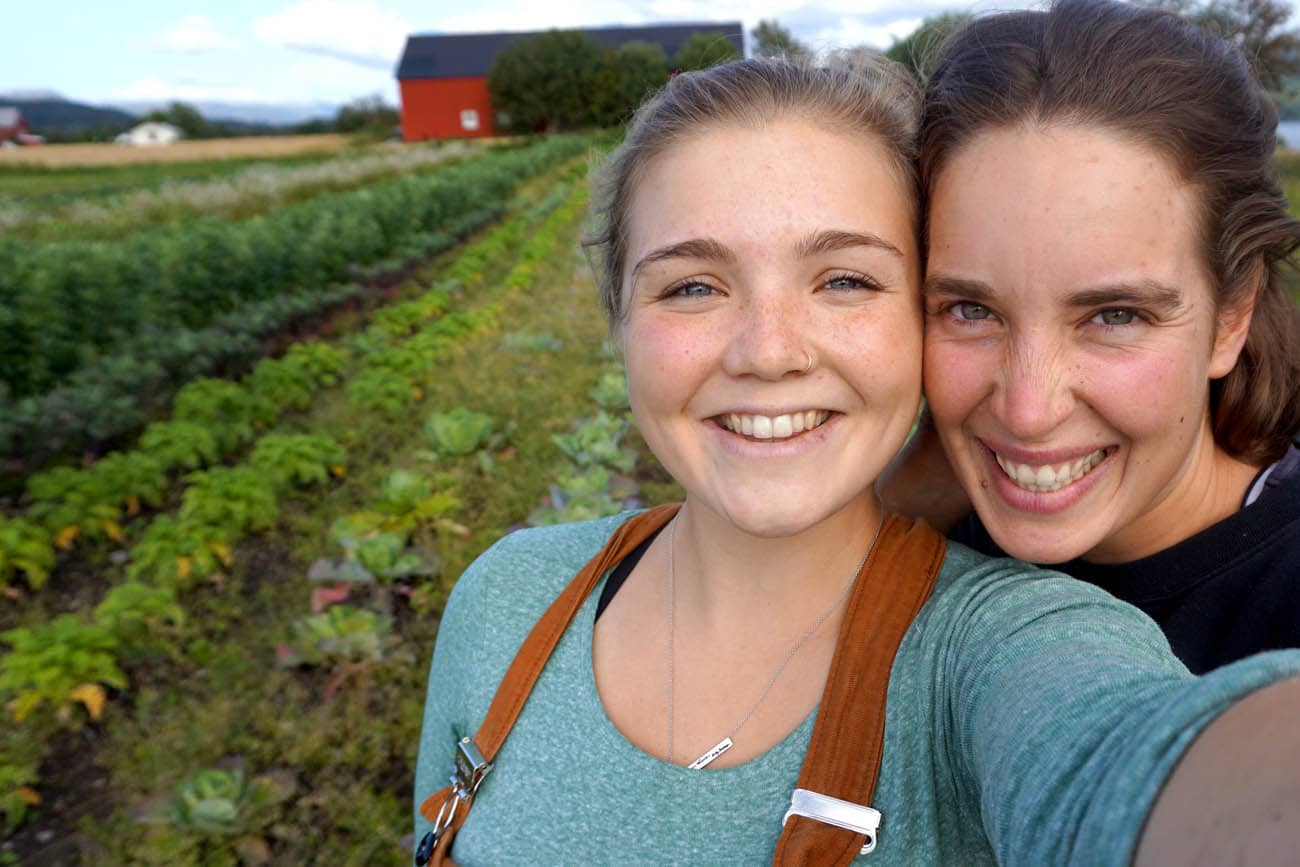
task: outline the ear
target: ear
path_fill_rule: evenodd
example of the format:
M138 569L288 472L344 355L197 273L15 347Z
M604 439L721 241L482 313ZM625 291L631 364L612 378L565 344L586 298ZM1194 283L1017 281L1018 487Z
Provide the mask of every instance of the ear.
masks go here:
M1237 302L1220 310L1216 320L1216 329L1209 367L1209 379L1219 379L1227 375L1236 365L1249 332L1261 281L1267 279L1267 275L1262 273L1253 283L1253 287L1247 295Z

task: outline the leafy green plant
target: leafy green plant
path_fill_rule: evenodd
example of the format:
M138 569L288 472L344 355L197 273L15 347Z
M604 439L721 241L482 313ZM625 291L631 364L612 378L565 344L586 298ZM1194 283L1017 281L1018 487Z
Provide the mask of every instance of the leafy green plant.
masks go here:
M596 385L588 393L589 397L600 407L611 412L626 411L630 407L625 376L622 371L611 371L602 374Z
M573 462L582 467L601 465L626 473L631 473L635 466L636 454L633 450L621 447L621 441L628 428L627 419L601 411L593 418L583 421L570 433L553 435L552 440Z
M292 360L286 359L265 359L257 364L252 371L244 380L245 385L257 396L273 407L305 410L310 404L315 386L315 382L308 368Z
M474 412L461 406L446 413L433 413L426 419L425 430L438 453L445 456L461 456L470 454L488 442L492 432L493 420L490 415Z
M166 466L159 458L146 452L135 451L112 453L100 459L86 471L88 477L87 484L97 492L96 498L106 502L125 503L129 514L139 513L141 501L155 507L160 506L168 484Z
M166 587L188 587L194 582L210 576L231 565L232 559L229 544L233 531L163 514L154 520L131 550L131 564L127 573L130 580L143 581Z
M203 378L189 383L178 392L173 407L173 420L195 422L207 428L217 440L220 450L224 453L252 439L255 427L266 424L277 415L276 406L238 384L218 379Z
M51 537L41 526L24 519L7 519L0 517L0 589L5 588L17 573L22 573L29 588L38 589L46 582L55 564L55 556Z
M372 612L346 605L337 605L322 613L297 620L292 629L292 637L287 653L282 653L280 659L281 665L312 664L351 662L372 662L381 660L391 627L389 621Z
M226 770L213 768L201 770L191 775L178 786L172 805L170 817L173 824L181 828L208 834L221 835L242 834L247 828L251 818L260 804L268 800L268 794L260 784L246 780L242 767Z
M350 405L355 409L379 414L391 418L397 417L416 401L418 393L405 377L388 370L370 370L350 382L347 388L347 398Z
M330 437L318 435L268 434L259 439L249 458L249 466L273 481L274 486L281 488L293 485L327 484L332 473L341 475L346 455L344 448Z
M53 534L56 547L68 548L78 536L93 539L108 537L119 542L125 539L121 528L122 508L115 502L105 502L106 497L116 497L96 489L95 480L87 472L67 467L59 467L29 477L27 487L32 503L28 513L31 518L39 521Z
M0 691L15 695L9 706L15 719L21 721L40 705L47 702L56 708L61 721L68 721L73 702L82 702L92 719L99 719L105 697L102 684L125 689L128 681L117 665L118 642L109 630L100 625L83 623L73 614L62 614L49 623L11 629L0 634L0 638L11 645L11 651L0 658Z
M347 357L344 351L327 343L317 341L308 343L297 343L286 352L284 359L306 370L318 386L332 386L338 383L347 363Z
M146 428L139 440L140 450L155 457L168 467L192 470L215 463L220 460L221 452L217 439L203 424L189 421L173 420L153 423Z
M381 533L361 540L356 549L356 560L364 569L378 578L389 581L414 575L427 576L437 575L441 568L441 560L433 550L421 548L408 548L405 540L400 536L390 533Z
M0 813L4 817L3 829L7 831L18 827L25 819L30 809L41 804L41 798L33 787L38 780L36 764L14 765L0 760Z
M179 515L182 521L225 528L236 534L266 529L274 522L278 514L278 505L272 481L250 466L233 467L219 467L192 473L185 477L188 484L183 497Z
M108 630L125 650L138 652L155 648L167 633L184 624L186 616L177 601L174 586L151 586L135 581L129 581L112 588L94 611L94 622Z

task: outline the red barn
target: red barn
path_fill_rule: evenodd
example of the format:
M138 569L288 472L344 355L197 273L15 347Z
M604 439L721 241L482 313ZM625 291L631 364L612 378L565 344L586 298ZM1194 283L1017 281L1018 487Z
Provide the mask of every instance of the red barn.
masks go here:
M0 106L0 142L13 141L19 141L26 138L30 129L18 108L10 106Z
M451 138L492 136L496 134L487 83L493 61L511 42L540 35L541 31L441 35L415 35L408 38L397 72L401 98L401 121L404 139L408 141ZM743 25L739 22L700 22L694 23L653 26L596 28L583 30L599 47L614 49L633 40L661 45L670 60L695 33L720 33L743 51Z

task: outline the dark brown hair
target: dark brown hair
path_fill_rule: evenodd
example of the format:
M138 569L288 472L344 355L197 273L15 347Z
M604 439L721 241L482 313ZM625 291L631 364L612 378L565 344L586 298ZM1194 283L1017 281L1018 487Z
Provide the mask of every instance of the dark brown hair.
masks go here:
M1016 124L1054 122L1102 127L1157 151L1200 193L1203 245L1219 311L1230 310L1256 294L1250 333L1234 370L1210 386L1210 414L1216 443L1230 454L1256 466L1278 459L1300 427L1300 317L1280 273L1300 243L1300 223L1290 216L1273 168L1277 112L1255 79L1240 49L1171 14L1108 0L1059 0L1047 11L1004 12L975 20L945 42L925 92L921 136L921 175L925 189L932 192L937 176L957 151L979 133Z
M591 208L593 228L585 243L591 258L600 294L612 328L623 320L622 282L626 259L628 214L635 191L648 165L677 142L715 126L734 124L757 129L783 117L801 117L829 129L852 135L875 136L883 145L919 214L919 186L916 174L916 141L920 94L904 68L869 50L836 53L819 64L807 59L748 59L674 76L665 87L644 102L633 117L622 144L611 153L594 175Z

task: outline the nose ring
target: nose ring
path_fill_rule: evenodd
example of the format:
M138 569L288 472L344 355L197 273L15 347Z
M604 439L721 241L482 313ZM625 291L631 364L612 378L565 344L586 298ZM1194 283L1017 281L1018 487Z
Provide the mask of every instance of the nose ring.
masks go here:
M804 350L804 354L806 359L806 363L804 368L802 372L806 374L812 369L813 363L813 359L810 353Z

